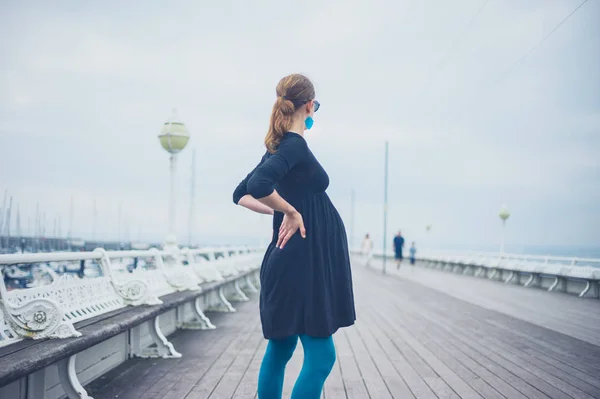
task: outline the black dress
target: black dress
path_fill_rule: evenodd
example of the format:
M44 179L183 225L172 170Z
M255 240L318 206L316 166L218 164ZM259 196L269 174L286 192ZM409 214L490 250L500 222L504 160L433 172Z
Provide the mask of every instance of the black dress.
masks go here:
M356 318L354 303L351 271L346 233L341 217L325 192L329 184L329 177L312 153L302 135L286 132L275 154L266 152L258 166L239 184L232 197L236 204L244 195L249 194L256 198L266 197L275 190L302 215L306 230L306 238L302 238L299 231L294 234L283 249L275 248L284 214L275 211L273 221L273 237L264 257L260 273L261 286L260 299L260 313L264 338L275 339L304 334L314 337L328 337L340 328L354 324Z

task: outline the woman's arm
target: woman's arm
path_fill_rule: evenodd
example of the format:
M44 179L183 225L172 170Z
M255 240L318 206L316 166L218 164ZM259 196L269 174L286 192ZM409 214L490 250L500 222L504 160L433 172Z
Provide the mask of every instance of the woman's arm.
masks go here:
M265 153L256 167L240 182L236 188L233 193L233 202L238 205L242 198L248 195L249 193L247 188L247 184L249 180L253 175L258 168L262 165L267 157L267 153ZM243 202L249 202L247 199ZM249 208L253 210L255 209Z
M248 194L246 194L238 200L237 204L255 212L263 214L272 215L274 213L273 209L265 205Z
M279 146L276 153L267 158L254 172L247 182L248 193L265 205L274 210L284 213L284 215L278 235L278 241L276 246L283 249L288 240L299 230L302 237L306 238L306 232L301 214L290 204L278 194L274 187L294 166L306 160L309 152L305 141L302 137L292 136L284 138Z
M291 136L282 141L276 153L264 160L253 172L247 182L247 192L263 204L277 211L287 214L293 214L298 211L279 195L273 187L297 164L305 160L308 154L308 148L305 140L301 137Z

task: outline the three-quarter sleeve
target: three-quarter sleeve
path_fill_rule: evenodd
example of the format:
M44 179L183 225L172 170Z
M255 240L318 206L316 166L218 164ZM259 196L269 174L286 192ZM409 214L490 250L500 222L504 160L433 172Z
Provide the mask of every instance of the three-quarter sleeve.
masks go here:
M233 193L233 202L237 205L241 198L248 194L249 194L247 187L248 181L259 167L263 164L268 155L267 151L257 166L240 182L236 188Z
M297 164L305 161L308 155L308 148L305 140L301 136L291 135L284 138L277 149L276 153L267 158L262 164L258 166L250 177L247 182L247 192L255 198L260 199L268 196L273 193L275 185Z

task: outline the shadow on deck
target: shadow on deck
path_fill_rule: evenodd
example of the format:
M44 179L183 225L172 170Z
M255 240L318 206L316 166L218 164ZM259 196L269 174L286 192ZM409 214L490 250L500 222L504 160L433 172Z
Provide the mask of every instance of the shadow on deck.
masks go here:
M399 273L383 276L379 271L355 265L354 269L357 321L355 326L338 331L334 336L338 359L324 390L324 398L369 398L374 399L401 398L600 398L600 303L559 294L529 290L471 278L405 266ZM88 393L96 399L117 398L121 399L138 398L148 399L255 398L258 372L266 344L261 333L257 301L254 297L250 302L238 304L235 314L213 314L209 316L219 328L208 331L178 331L169 339L184 356L180 359L135 359L129 361L87 386ZM283 397L289 396L302 362L302 350L299 346L288 367Z

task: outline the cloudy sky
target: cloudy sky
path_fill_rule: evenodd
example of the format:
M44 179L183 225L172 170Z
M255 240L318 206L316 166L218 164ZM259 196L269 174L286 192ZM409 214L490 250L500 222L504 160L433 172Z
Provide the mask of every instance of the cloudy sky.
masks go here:
M330 195L358 243L365 232L370 231L379 247L383 230L384 142L389 140L389 235L399 229L423 246L496 246L500 240L501 223L497 213L503 203L513 212L507 226L508 245L599 245L600 237L600 0L590 0L556 28L583 0L323 1L225 1L157 2L1 1L0 11L0 190L8 189L20 211L22 231L34 223L36 202L46 214L47 233L60 215L63 235L67 231L70 198L74 198L73 234L91 239L94 200L98 208L97 238L116 238L119 203L131 239L159 240L166 234L168 214L168 154L158 145L157 134L175 106L193 136L179 160L177 233L181 241L187 241L192 149L198 154L194 241L249 241L269 235L269 220L232 205L231 194L237 183L260 159L277 81L287 73L302 72L314 80L321 107L306 140L331 177ZM355 218L351 223L350 190L356 193ZM424 237L426 224L432 224L431 238Z

